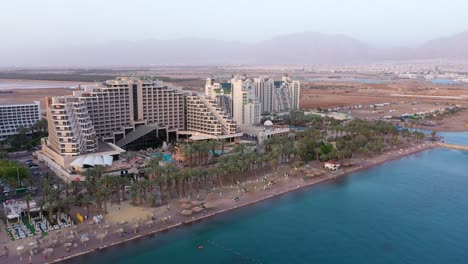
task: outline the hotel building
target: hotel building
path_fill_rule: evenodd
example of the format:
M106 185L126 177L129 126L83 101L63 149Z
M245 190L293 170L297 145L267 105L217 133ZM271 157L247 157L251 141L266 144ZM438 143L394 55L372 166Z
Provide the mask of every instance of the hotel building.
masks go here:
M212 78L206 79L205 92L206 95L216 99L221 103L224 110L236 119L238 124L247 125L258 124L259 120L249 110L255 111L255 101L260 102L260 114L285 112L290 110L299 109L300 93L300 82L293 80L285 75L280 81L267 77L259 77L252 80L244 78L234 78L227 82L217 82ZM249 102L254 104L246 106Z
M42 140L42 154L40 159L46 161L49 167L68 182L72 176L69 171L73 169L80 170L84 166L92 166L96 164L108 164L121 153L125 150L136 150L159 147L165 142L175 141L177 137L177 131L185 129L185 95L162 85L160 81L144 80L138 80L127 78L116 79L93 85L74 91L74 95L48 98L47 116L49 127L49 137Z
M261 105L259 99L255 95L255 87L253 82L249 79L234 78L231 80L232 88L232 115L234 120L239 126L252 125L259 124L261 117Z
M48 127L49 135L47 144L50 149L64 156L76 156L94 152L97 148L97 140L94 126L91 120L85 103L78 98L71 96L64 96L60 97L53 97L48 100L48 107L46 111L48 122Z
M18 134L18 127L30 127L34 124L41 119L41 109L39 100L31 104L20 104L4 105L0 105L0 140L3 140L12 135Z
M233 139L242 135L238 129L235 121L227 114L224 111L216 99L214 99L208 96L198 95L187 96L187 114L186 118L187 122L187 133L191 133L193 139L216 139L226 138Z
M284 76L280 81L276 81L270 78L266 77L254 78L255 90L255 94L259 99L262 106L262 114L265 113L283 112L292 110L299 109L300 93L300 82L291 80L291 78Z

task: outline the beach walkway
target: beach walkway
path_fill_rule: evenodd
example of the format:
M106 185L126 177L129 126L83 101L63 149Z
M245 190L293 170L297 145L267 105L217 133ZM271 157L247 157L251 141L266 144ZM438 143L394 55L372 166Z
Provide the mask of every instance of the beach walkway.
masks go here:
M468 151L468 146L452 144L443 143L441 142L437 142L436 145L440 147L443 147L453 149L460 150L464 150Z

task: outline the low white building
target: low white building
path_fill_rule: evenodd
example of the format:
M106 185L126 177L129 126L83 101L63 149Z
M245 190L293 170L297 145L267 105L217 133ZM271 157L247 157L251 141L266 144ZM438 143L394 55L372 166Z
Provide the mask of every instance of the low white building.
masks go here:
M48 144L48 139L44 138L42 141L42 149L36 152L39 161L44 162L46 166L50 169L59 177L66 182L69 183L73 181L84 181L85 177L81 174L89 167L93 167L98 165L103 166L111 166L113 162L120 154L126 151L113 144L100 141L98 143L97 152L75 156L64 156L54 151Z
M242 126L240 127L243 134L243 137L249 139L256 140L259 145L263 145L264 141L270 138L275 137L285 137L289 136L290 132L291 132L289 126L275 126L270 120L266 120L263 126Z
M5 217L6 215L7 222L12 221L16 222L20 220L23 215L28 213L28 203L24 200L16 200L13 199L3 202L3 206ZM29 200L29 212L38 212L40 209L35 200L31 200L30 202Z
M336 170L340 169L341 165L338 162L334 161L328 161L324 162L324 167L332 171L336 171Z

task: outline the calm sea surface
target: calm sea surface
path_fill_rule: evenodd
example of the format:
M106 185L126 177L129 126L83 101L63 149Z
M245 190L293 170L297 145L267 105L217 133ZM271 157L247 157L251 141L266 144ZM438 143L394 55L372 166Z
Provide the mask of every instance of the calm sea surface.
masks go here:
M308 81L315 82L323 82L321 81L328 82L353 82L369 84L378 84L387 83L391 80L372 79L354 78L313 78L308 80Z
M4 80L0 80L0 90L15 89L28 89L49 88L70 88L78 86L75 84L64 82L53 82L41 81L37 82L31 81L16 81Z
M448 79L436 79L432 80L432 83L435 84L458 84L458 82L454 80Z
M75 259L70 263L102 264L145 263L373 263L435 263L468 263L468 152L444 149L435 149L388 163L356 174L257 204L198 224L134 242ZM456 142L468 144L468 133L446 134L447 142L452 134ZM203 244L204 250L196 249Z

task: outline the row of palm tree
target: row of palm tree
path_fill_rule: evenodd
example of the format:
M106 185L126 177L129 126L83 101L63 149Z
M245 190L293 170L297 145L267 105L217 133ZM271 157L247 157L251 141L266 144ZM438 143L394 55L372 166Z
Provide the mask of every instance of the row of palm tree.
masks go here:
M235 185L246 181L251 174L262 175L276 172L279 164L294 162L298 164L312 160L341 160L352 157L357 154L371 155L380 152L406 137L412 140L420 139L421 135L413 132L403 136L389 123L378 121L353 120L345 124L333 122L323 118L323 130L312 128L288 137L274 137L266 140L262 149L251 150L247 145L241 144L236 145L229 154L222 155L214 160L215 151L221 147L224 153L224 142L209 141L198 143L181 143L179 149L186 155L188 167L179 167L171 163L167 164L161 164L161 157L156 157L149 161L142 175L137 175L132 178L116 176L110 176L105 172L105 168L99 166L86 170L87 181L83 182L76 182L66 186L64 195L50 189L50 185L44 183L43 201L47 204L50 216L53 211L66 210L70 203L87 206L88 211L90 202L95 202L98 211L107 213L107 204L128 199L126 192L129 191L132 204L139 205L148 202L153 206L157 206L168 203L172 199L179 199L183 197L192 197L210 192L215 189L221 189L229 185ZM68 201L61 202L63 195Z
M190 168L197 165L206 165L213 162L213 160L209 160L210 155L215 157L215 150L220 149L222 155L225 151L226 140L223 139L218 140L214 140L198 142L194 143L195 142L183 142L179 144L179 150L182 152L183 156L187 157L187 161Z

